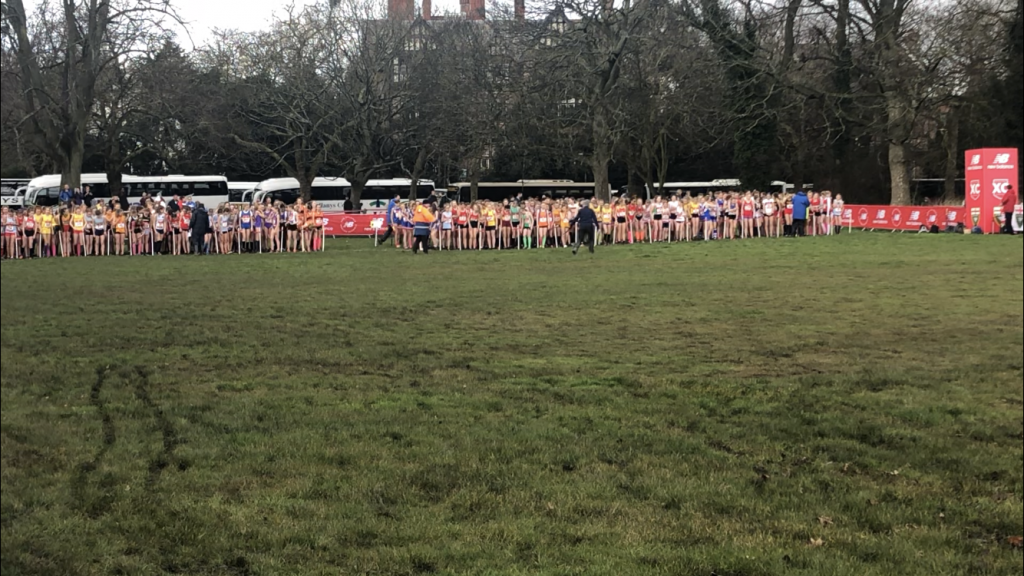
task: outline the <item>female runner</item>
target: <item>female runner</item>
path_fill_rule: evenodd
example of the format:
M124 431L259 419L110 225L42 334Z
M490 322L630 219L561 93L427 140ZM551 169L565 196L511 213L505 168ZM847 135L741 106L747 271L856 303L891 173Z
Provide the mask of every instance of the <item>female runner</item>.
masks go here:
M740 233L742 238L749 239L753 237L754 224L755 218L755 203L751 192L748 190L739 202L740 222Z
M125 215L119 207L115 209L112 224L114 243L114 254L120 256L124 256L125 246L125 238L127 230L127 221Z
M708 197L704 202L701 216L704 224L703 235L705 241L714 240L718 230L717 222L718 212L718 200Z
M678 240L678 234L675 234L677 230L677 224L680 217L680 207L679 200L677 195L672 195L667 202L666 209L668 213L667 227L665 236L666 236L665 240L671 243L674 239Z
M255 213L251 203L241 209L239 213L239 231L241 246L241 251L247 253L251 253L255 252L255 248L253 238L253 231L255 224Z
M836 194L836 195L832 203L832 225L835 233L840 233L843 225L844 202L841 194Z
M821 203L820 195L817 193L812 193L810 201L810 212L807 224L809 229L808 233L812 236L816 236L820 225Z
M4 257L7 259L20 259L21 255L18 245L18 224L17 217L7 206L3 206L0 215L0 223L2 223L2 229Z
M785 195L783 204L784 206L784 222L785 226L784 231L788 231L788 235L795 236L796 232L793 228L793 208L794 210L793 200L791 195Z
M72 245L71 224L71 211L66 207L61 207L59 211L58 222L59 222L58 239L60 246L61 256L66 257L70 255Z
M74 212L71 214L70 223L72 234L73 253L78 256L85 256L85 240L86 220L83 206L80 205L75 207Z
M615 242L620 244L628 242L629 234L628 230L629 226L629 206L624 198L620 198L615 202L614 217L614 228L613 233Z
M487 203L484 208L485 234L485 243L487 249L495 249L497 246L497 235L496 231L498 220L498 214L497 209L493 203Z
M546 204L542 203L538 206L537 219L537 243L539 248L545 248L547 243L548 229L551 222L551 215Z
M511 218L511 223L512 245L518 249L522 247L521 238L522 210L517 201L512 201L509 209Z
M559 227L562 247L568 247L572 244L571 239L571 227L570 222L573 216L570 207L564 204L560 212ZM608 206L608 218L611 219L611 206ZM609 230L611 229L611 225L609 222ZM609 231L609 238L611 237L611 233Z
M511 213L508 200L505 200L499 209L500 219L500 248L505 249L510 248L511 244L512 229L511 222Z
M36 211L31 208L26 208L23 213L21 220L21 228L22 250L25 258L33 258L34 252L36 245L37 224L36 217Z
M661 196L656 196L651 207L652 222L651 225L651 242L661 242L663 233L662 222L665 217L663 200Z
M296 242L298 231L298 214L292 206L285 205L282 215L282 219L284 223L286 252L295 253Z
M776 201L772 194L765 194L762 200L762 211L764 216L765 228L765 233L768 238L778 238L778 221L776 211Z
M455 220L455 240L458 250L462 250L468 248L469 213L468 206L462 205L455 202L452 208Z
M268 252L282 252L279 227L280 223L280 216L276 207L272 205L266 205L263 211L263 224L264 244Z
M226 207L222 207L219 216L220 226L219 230L220 234L218 241L220 249L220 253L225 255L231 253L232 248L231 239L231 215L230 208Z
M700 206L703 196L697 198L691 197L688 192L687 196L686 209L688 215L689 223L687 230L687 240L696 240L700 233Z
M524 248L528 249L532 248L534 219L530 210L524 210L521 215L522 231L522 240Z
M37 210L37 225L39 229L40 253L45 257L51 257L55 255L54 246L52 237L56 221L53 214L56 209L47 209L41 208Z
M312 212L312 206L302 203L300 213L302 217L301 221L303 229L303 251L308 252L312 251L313 247L312 241L315 230L315 218Z
M467 248L471 250L478 250L480 243L480 211L478 203L474 202L469 206L467 214L469 221L469 228L467 236Z
M440 243L438 248L442 250L454 250L453 234L455 217L454 209L457 209L457 205L449 203L442 209L441 218L441 231Z
M91 221L92 233L92 246L90 249L91 254L98 256L106 255L107 235L107 221L102 211L98 209L93 212Z
M324 230L326 222L321 206L317 203L312 203L311 209L313 224L313 229L312 233L313 239L313 251L317 252L323 250L324 234Z

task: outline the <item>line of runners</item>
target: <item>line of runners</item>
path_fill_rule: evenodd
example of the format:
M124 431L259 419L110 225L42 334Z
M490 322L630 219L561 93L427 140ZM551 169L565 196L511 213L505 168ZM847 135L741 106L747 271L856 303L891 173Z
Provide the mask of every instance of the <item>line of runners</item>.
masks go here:
M102 206L32 207L20 210L3 207L0 222L2 226L2 258L7 259L54 257L122 255L265 253L322 251L324 242L324 214L316 203L306 205L300 200L294 205L275 204L238 206L223 204L213 210L176 198L167 203L152 201L123 210L113 202Z
M796 195L780 195L756 192L736 193L721 192L707 195L686 195L659 196L649 200L619 198L606 203L595 199L590 205L599 218L598 242L605 245L641 242L668 242L767 237L832 235L842 228L843 199L841 195L832 196L830 192L816 193L806 197L806 216L799 219L801 208L793 206ZM579 209L579 201L575 199L557 200L544 199L506 200L500 203L483 201L463 204L452 202L439 207L432 206L431 246L441 249L522 249L570 246L575 232L570 224ZM410 249L413 245L417 203L405 202L394 205L388 219L398 248Z

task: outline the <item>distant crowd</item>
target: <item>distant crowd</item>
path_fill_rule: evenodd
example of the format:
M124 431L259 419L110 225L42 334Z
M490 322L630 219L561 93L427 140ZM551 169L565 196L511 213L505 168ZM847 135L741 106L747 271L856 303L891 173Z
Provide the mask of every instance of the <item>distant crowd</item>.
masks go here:
M720 192L700 195L676 194L645 200L620 197L609 202L594 200L588 203L596 216L593 233L598 244L606 245L651 242L679 242L833 235L842 229L843 198L828 192L816 193L774 194L749 191L745 192ZM395 247L417 251L432 248L445 250L522 249L567 247L573 244L579 231L577 216L584 202L577 199L510 199L499 202L403 202L398 196L388 204L386 218L387 231L377 242L384 243L393 237Z
M144 196L141 202L125 209L116 198L104 203L92 203L85 194L78 194L55 207L28 207L20 210L4 206L0 218L3 233L2 258L9 259L85 256L162 255L303 252L322 251L324 244L324 215L316 203L305 204L301 199L293 205L270 204L240 206L225 204L209 210L201 203L176 196L169 200L157 197Z

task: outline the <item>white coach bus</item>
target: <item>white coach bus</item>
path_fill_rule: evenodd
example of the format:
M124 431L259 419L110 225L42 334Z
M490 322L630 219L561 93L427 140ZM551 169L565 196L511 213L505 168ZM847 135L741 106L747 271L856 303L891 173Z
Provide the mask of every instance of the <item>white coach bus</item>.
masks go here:
M196 202L201 202L208 206L214 206L228 201L227 179L222 176L186 176L182 175L162 176L147 176L123 175L122 185L130 203L138 203L144 192L154 197L161 196L168 200L176 195L182 198L191 197ZM62 183L61 175L47 175L31 180L19 204L27 205L52 206L58 204ZM116 194L111 191L105 174L81 174L82 187L89 186L95 202L106 202Z
M397 194L404 198L408 197L412 184L411 179L389 179L385 180L369 180L364 187L359 207L352 207L357 210L383 210L387 205L389 200ZM344 203L351 195L351 183L345 179L338 177L318 177L311 183L310 200L318 203L325 212L338 212L344 210ZM243 198L244 202L262 203L267 200L289 204L295 203L300 196L300 186L295 178L275 178L261 182L255 187L251 196ZM433 181L419 180L417 186L417 199L425 199L434 191Z

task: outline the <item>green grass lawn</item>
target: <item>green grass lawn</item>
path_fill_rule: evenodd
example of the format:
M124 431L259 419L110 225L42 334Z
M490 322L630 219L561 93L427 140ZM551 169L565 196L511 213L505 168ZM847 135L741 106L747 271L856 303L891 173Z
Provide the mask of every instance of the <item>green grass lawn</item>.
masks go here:
M847 575L1022 574L1022 553L1007 540L1022 534L1022 388L1024 261L1021 238L856 233L835 238L610 248L574 258L566 251L438 253L417 257L357 240L331 242L323 255L174 257L4 262L2 270L2 575L302 574L659 575Z

